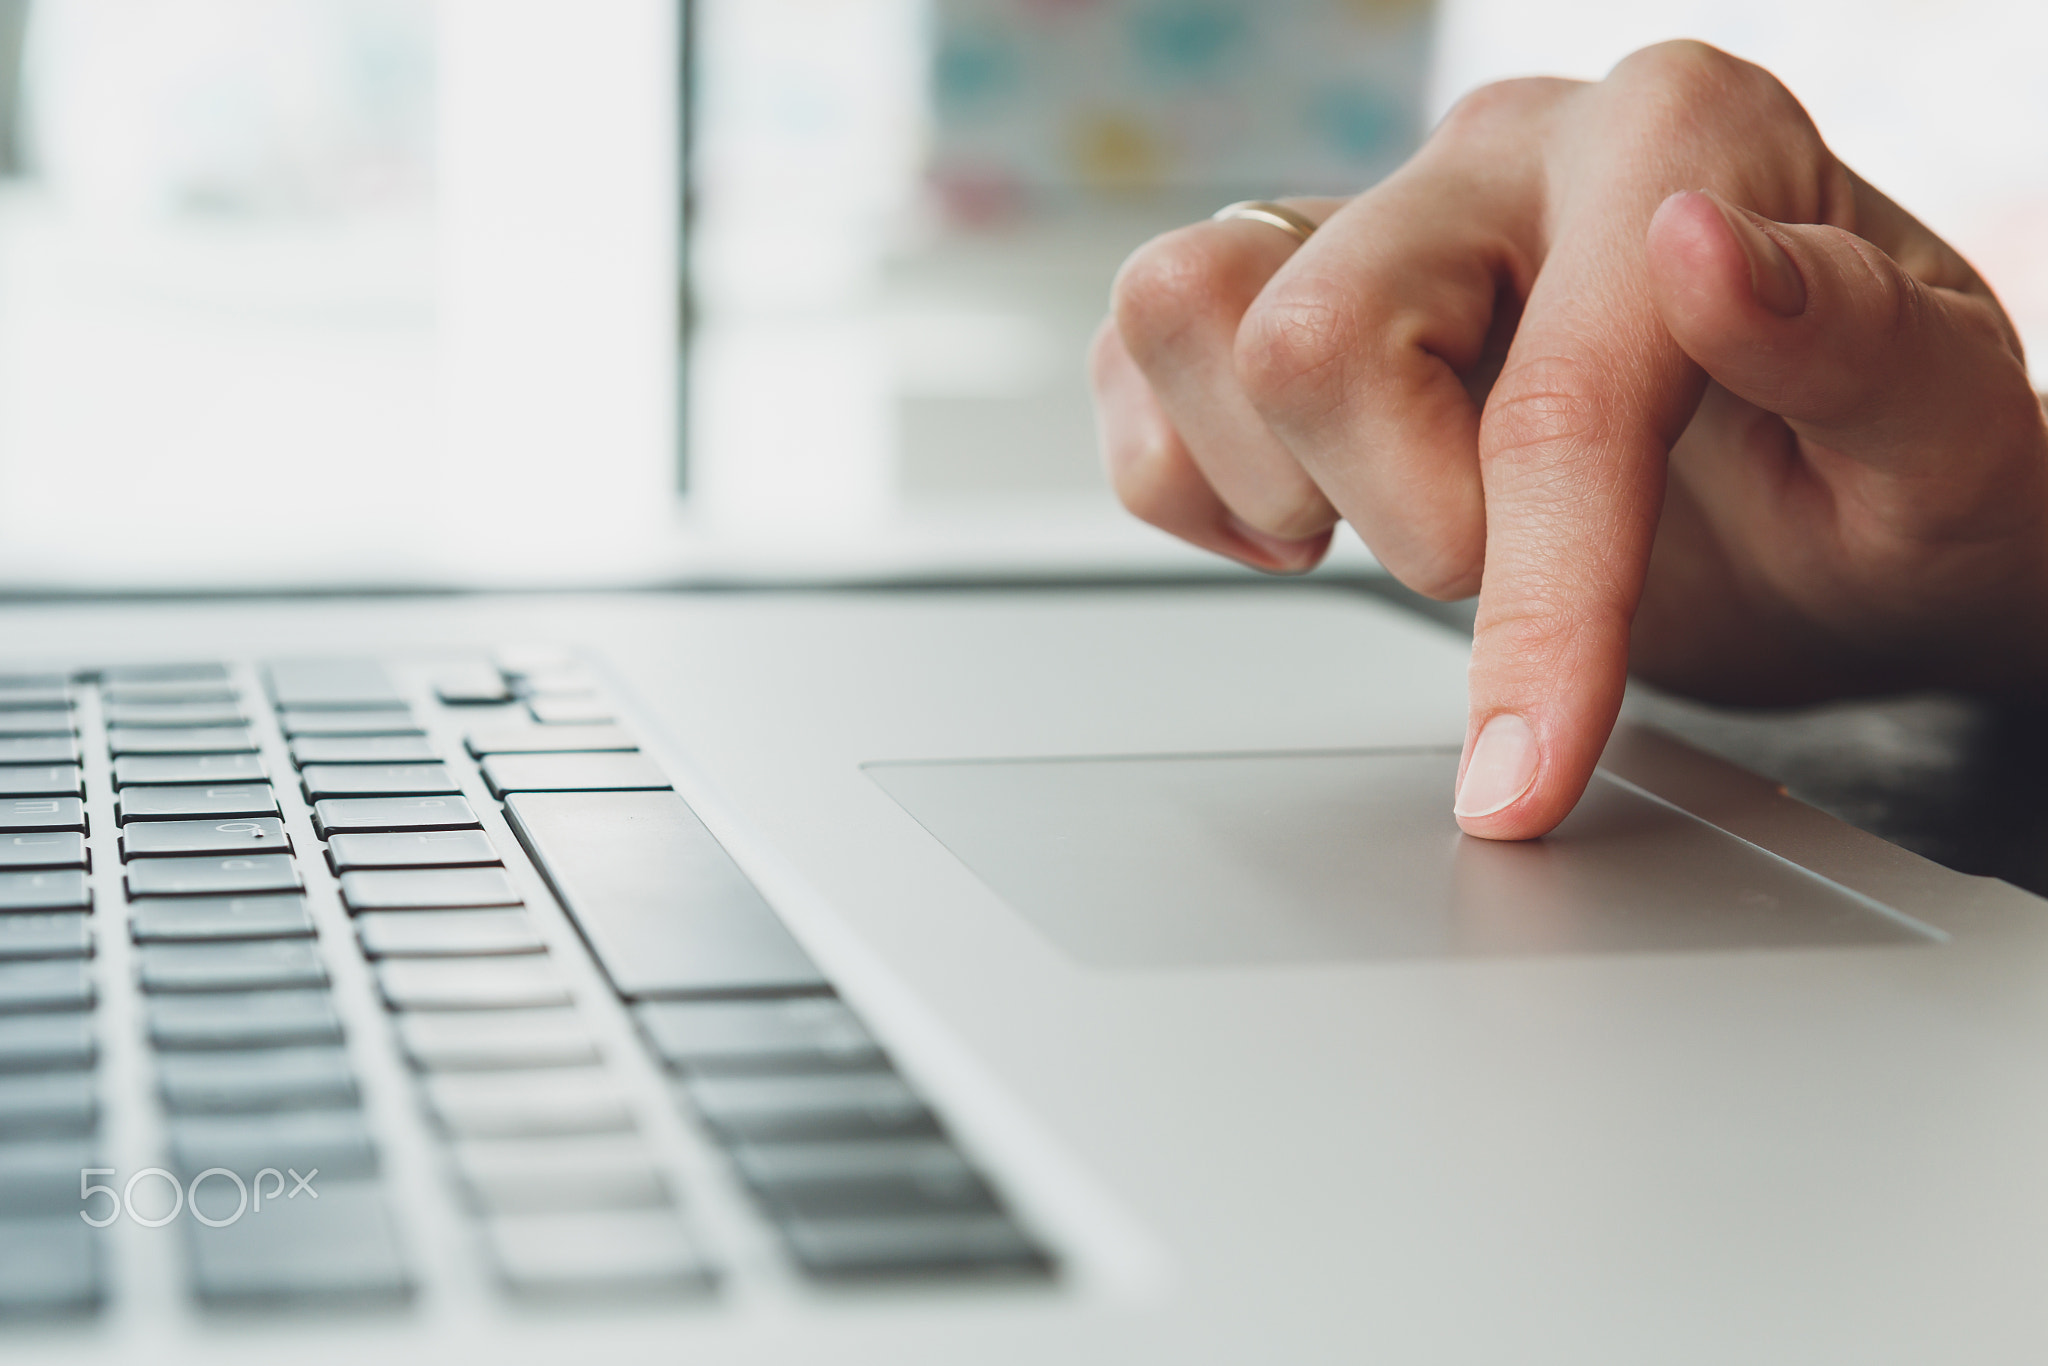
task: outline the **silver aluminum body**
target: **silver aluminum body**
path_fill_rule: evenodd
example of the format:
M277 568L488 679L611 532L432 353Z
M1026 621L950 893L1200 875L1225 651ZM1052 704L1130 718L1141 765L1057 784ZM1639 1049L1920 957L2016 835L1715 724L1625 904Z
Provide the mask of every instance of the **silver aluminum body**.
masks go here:
M397 1061L363 1068L366 1104L387 1133L394 1190L424 1289L407 1313L204 1317L185 1303L170 1239L123 1225L112 1249L119 1294L97 1323L9 1329L8 1361L294 1362L603 1360L946 1363L1240 1362L1621 1363L2040 1361L2048 1352L2040 1289L2048 1268L2048 917L2042 902L2001 883L1953 874L1801 806L1762 782L1647 731L1623 731L1605 760L1614 777L1927 930L1833 944L1278 957L1119 962L1074 952L990 888L879 784L870 765L1087 756L1239 755L1455 748L1463 736L1463 643L1365 597L1312 588L56 603L0 608L5 655L24 664L327 653L428 653L547 641L589 652L690 799L837 982L1067 1258L1069 1275L1052 1290L815 1292L786 1272L649 1064L635 1100L733 1273L718 1298L677 1308L506 1306L463 1241ZM145 1166L153 1137L133 1007L107 990L108 1161ZM103 974L133 970L112 926L117 870L101 869ZM364 979L336 972L355 1029L383 1029ZM605 1010L606 986L582 963L576 989ZM623 1013L610 1012L610 1042L633 1047Z

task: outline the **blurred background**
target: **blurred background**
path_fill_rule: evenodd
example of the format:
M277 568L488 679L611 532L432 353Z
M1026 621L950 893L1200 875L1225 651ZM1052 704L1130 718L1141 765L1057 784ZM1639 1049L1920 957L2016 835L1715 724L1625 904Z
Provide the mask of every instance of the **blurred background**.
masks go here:
M1695 35L1766 64L1803 97L1840 154L1972 257L2037 346L2048 345L2048 12L2037 0L746 0L10 0L0 0L0 572L14 586L595 581L1193 563L1116 512L1097 467L1080 357L1116 264L1142 238L1239 197L1361 189L1398 163L1449 104L1478 83L1537 72L1594 77L1638 45Z

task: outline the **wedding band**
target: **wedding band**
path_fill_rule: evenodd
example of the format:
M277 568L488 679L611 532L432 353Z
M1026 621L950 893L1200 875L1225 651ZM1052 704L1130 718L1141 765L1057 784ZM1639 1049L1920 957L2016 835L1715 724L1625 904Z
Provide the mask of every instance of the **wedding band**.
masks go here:
M1277 202L1252 200L1234 203L1216 211L1211 217L1217 221L1243 219L1263 223L1284 231L1304 245L1319 225L1293 209Z

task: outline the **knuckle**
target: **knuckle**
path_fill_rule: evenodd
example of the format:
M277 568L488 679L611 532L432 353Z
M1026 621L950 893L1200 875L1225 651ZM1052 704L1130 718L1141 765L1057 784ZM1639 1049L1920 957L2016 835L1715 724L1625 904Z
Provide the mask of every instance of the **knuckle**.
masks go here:
M1215 306L1226 271L1216 254L1193 229L1182 229L1152 240L1131 256L1119 272L1112 287L1112 316L1132 356L1143 364L1163 352Z
M1348 313L1332 301L1332 291L1314 282L1304 282L1257 303L1246 315L1237 332L1232 360L1240 386L1256 410L1279 422L1311 421L1328 413L1340 399L1359 342L1358 329Z
M1177 504L1170 482L1168 453L1164 446L1156 443L1144 443L1112 456L1107 462L1112 488L1126 510L1141 521L1164 530L1173 531Z
M1890 343L1912 335L1923 322L1923 295L1889 257L1866 240L1846 234L1859 277L1856 288L1866 310L1865 335Z
M1551 77L1528 77L1488 83L1472 90L1460 98L1445 115L1432 138L1455 141L1489 137L1502 128L1522 128L1532 116L1540 113L1573 91L1584 87L1584 82Z
M1478 588L1483 560L1483 541L1408 553L1392 564L1383 561L1388 571L1414 592L1438 601L1455 601L1472 595Z
M1927 300L1918 286L1886 254L1869 242L1846 231L1836 230L1830 234L1842 249L1837 255L1842 303L1842 335L1850 341L1850 354L1860 357L1859 365L1881 364L1885 355L1911 339L1926 323ZM1859 385L1845 386L1840 401L1812 414L1821 421L1847 418L1864 399Z
M1589 391L1581 363L1561 356L1521 362L1513 371L1503 374L1489 397L1481 420L1479 450L1482 465L1548 469L1600 440L1603 423L1599 406Z
M1576 676L1590 671L1606 640L1627 639L1627 616L1616 614L1576 593L1570 580L1545 573L1539 564L1534 574L1525 574L1514 596L1504 601L1484 601L1474 629L1475 659L1498 661L1498 667Z
M1474 628L1475 641L1483 645L1491 657L1506 659L1546 658L1555 652L1559 641L1570 634L1570 625L1549 594L1526 593L1509 603L1489 603L1485 612Z
M1682 38L1652 44L1627 55L1614 67L1608 79L1684 89L1712 87L1726 82L1740 69L1750 65L1720 49L1699 40Z
M1443 602L1468 597L1479 590L1487 544L1486 516L1476 485L1468 497L1440 497L1407 507L1403 517L1374 526L1367 544L1388 573L1415 592Z
M1783 83L1763 68L1697 40L1675 40L1639 50L1619 62L1606 80L1630 106L1647 130L1681 145L1736 135L1744 149L1753 151L1755 137L1768 136L1771 143L1810 157L1820 154L1821 144L1804 107Z
M1288 540L1304 539L1328 530L1336 520L1334 511L1320 489L1299 470L1267 471L1255 488L1231 500L1233 512L1250 527L1265 534Z

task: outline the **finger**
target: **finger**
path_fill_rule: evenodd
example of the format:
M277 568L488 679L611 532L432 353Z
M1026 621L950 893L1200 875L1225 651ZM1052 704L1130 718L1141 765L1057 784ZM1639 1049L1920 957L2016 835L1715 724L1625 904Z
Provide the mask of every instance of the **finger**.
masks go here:
M1299 573L1313 567L1328 549L1330 532L1304 540L1272 537L1242 522L1227 507L1196 466L1146 380L1124 346L1112 320L1098 329L1091 352L1091 377L1095 391L1099 438L1112 483L1124 505L1142 520L1198 546L1272 573Z
M1341 209L1284 265L1245 318L1236 350L1237 373L1261 415L1390 572L1417 591L1436 597L1466 597L1477 589L1487 529L1477 459L1479 409L1468 386L1486 358L1490 339L1503 339L1512 328L1512 305L1534 272L1535 251L1524 226L1539 220L1526 178L1473 176L1470 161L1426 156Z
M1496 838L1527 838L1545 833L1567 814L1584 789L1612 727L1625 685L1631 620L1641 594L1662 497L1665 458L1700 399L1705 378L1670 337L1648 293L1641 234L1662 195L1625 170L1587 186L1558 208L1557 243L1533 289L1502 373L1485 407L1479 443L1488 537L1470 675L1471 724L1454 810L1467 833Z
M1136 252L1120 273L1111 294L1118 330L1189 454L1221 499L1247 526L1286 540L1320 536L1334 525L1338 515L1317 486L1253 410L1234 374L1231 349L1244 311L1299 244L1284 231L1262 223L1236 220L1202 222L1165 235ZM1339 200L1294 200L1288 202L1316 222L1329 215Z
M1930 453L2030 451L2042 418L2005 316L1967 267L1934 268L1962 289L1926 283L1869 240L1836 227L1775 223L1707 191L1674 194L1659 207L1645 238L1654 301L1675 341L1731 393L1787 420L1825 476L1828 462L1848 462L1903 479L1913 521L1936 523L1950 513L1979 510L1948 507L1950 496L1971 496L1981 485L1926 466ZM1783 475L1731 465L1701 473L1710 480ZM1906 250L1927 262L1935 248L1907 245Z

